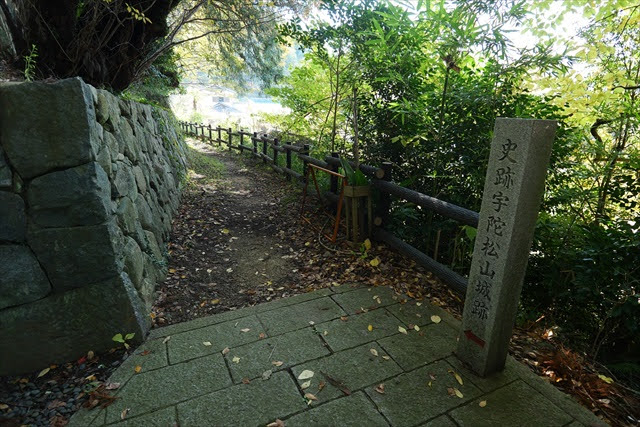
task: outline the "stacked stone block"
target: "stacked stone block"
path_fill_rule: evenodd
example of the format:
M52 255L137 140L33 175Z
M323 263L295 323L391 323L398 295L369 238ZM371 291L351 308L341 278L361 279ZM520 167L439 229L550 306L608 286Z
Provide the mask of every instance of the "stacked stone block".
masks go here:
M149 328L149 314L156 284L166 274L166 246L173 216L178 207L181 177L184 172L184 147L166 112L118 98L105 91L95 89L76 78L51 84L39 83L4 84L0 86L0 375L37 369L50 363L61 362L77 357L90 350L99 351L114 346L110 338L117 333L134 333L141 340Z

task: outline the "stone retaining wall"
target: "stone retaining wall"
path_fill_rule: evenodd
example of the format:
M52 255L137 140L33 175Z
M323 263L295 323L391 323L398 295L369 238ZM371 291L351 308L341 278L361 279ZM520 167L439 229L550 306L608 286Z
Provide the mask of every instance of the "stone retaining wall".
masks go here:
M105 91L97 90L77 78L51 83L0 84L0 375L27 371L79 357L89 350L100 351L115 346L111 338L117 333L136 333L135 339L141 340L149 329L149 315L156 283L166 275L166 246L173 216L178 207L181 181L185 168L183 143L166 112L118 98Z

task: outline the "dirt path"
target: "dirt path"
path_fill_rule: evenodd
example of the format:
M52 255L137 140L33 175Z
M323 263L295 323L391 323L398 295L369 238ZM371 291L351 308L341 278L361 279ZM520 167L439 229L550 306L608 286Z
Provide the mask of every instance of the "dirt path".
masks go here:
M170 247L169 277L160 289L154 309L157 325L164 325L290 295L305 291L295 284L299 255L305 251L285 231L287 225L297 221L296 214L300 196L294 187L279 181L273 174L247 156L241 157L236 153L212 148L196 141L189 141L199 156L208 156L218 163L219 175L215 179L202 175L192 176L192 183L185 193L181 209L175 221Z

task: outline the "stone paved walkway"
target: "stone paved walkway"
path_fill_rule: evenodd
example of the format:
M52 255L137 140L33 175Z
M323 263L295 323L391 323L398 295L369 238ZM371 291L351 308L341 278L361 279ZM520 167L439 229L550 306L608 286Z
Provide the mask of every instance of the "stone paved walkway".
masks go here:
M116 401L104 410L82 410L72 418L70 426L94 426L117 423L128 426L263 426L280 418L288 426L559 426L606 425L593 414L509 357L504 373L488 379L478 378L465 369L452 353L455 348L458 322L438 307L412 301L402 304L389 288L357 288L343 286L314 292L153 330L148 339L113 375L109 381L121 383ZM298 379L303 371L313 371L311 379ZM318 399L309 401L302 396L310 392ZM438 315L443 321L433 324L431 315ZM454 388L461 392L458 396L449 394ZM384 383L384 394L375 390ZM454 374L459 374L463 384L459 384ZM405 328L409 333L400 333L399 327ZM128 407L125 419L120 418Z

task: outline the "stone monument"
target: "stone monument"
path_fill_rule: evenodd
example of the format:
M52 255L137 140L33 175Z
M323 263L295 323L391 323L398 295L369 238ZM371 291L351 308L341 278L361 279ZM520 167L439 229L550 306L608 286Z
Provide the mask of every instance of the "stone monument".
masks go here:
M515 119L497 118L495 125L478 226L464 309L461 333L456 353L478 375L484 377L503 369L517 309L540 203L543 192L545 177L557 124L549 120Z

